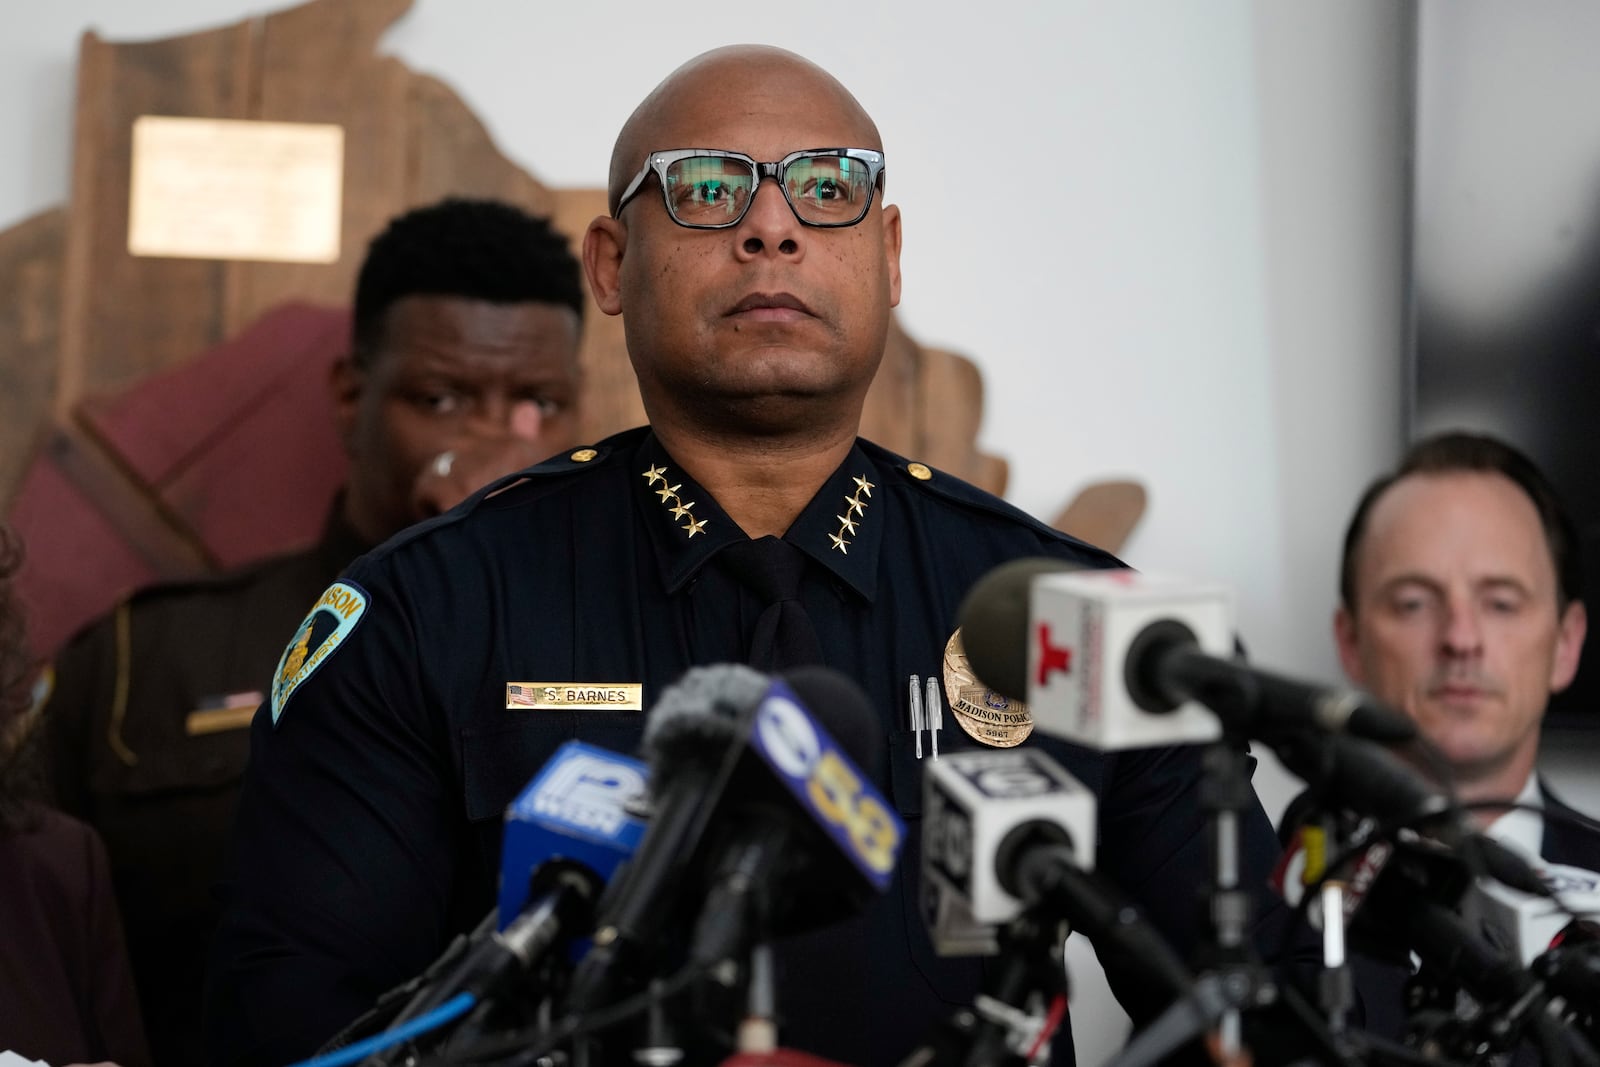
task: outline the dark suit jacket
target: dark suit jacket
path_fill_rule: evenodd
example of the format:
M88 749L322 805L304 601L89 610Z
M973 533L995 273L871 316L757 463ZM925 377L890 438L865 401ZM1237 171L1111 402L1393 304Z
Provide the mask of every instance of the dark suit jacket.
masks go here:
M1546 812L1541 850L1541 857L1548 861L1592 871L1600 872L1600 826L1595 825L1594 820L1561 801L1552 790L1548 782L1541 776L1539 783L1544 796ZM1577 825L1579 820L1591 824L1587 826Z

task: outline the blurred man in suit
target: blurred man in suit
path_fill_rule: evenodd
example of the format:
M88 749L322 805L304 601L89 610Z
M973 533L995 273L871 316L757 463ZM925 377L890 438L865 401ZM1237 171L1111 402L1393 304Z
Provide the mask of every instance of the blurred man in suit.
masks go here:
M1464 803L1517 802L1523 810L1479 809L1478 817L1492 835L1552 861L1600 870L1600 839L1573 826L1566 807L1536 774L1541 724L1549 697L1572 682L1587 629L1579 559L1572 523L1553 488L1528 457L1493 437L1449 432L1417 443L1394 473L1374 482L1359 503L1346 535L1335 631L1342 664L1352 679L1409 716L1444 758L1453 788Z
M1412 718L1437 755L1425 759L1411 752L1420 772L1451 788L1489 835L1533 859L1600 872L1600 837L1537 773L1541 725L1550 696L1572 682L1587 629L1579 559L1572 523L1552 486L1526 455L1492 437L1456 432L1431 437L1412 446L1395 471L1376 480L1360 499L1346 534L1334 628L1342 664L1352 679ZM1395 1040L1405 1036L1410 1025L1404 988L1410 974L1403 936L1391 947L1378 940L1352 961L1370 1032ZM1291 804L1281 832L1289 832L1309 795ZM1531 1048L1522 1048L1516 1063L1530 1062Z

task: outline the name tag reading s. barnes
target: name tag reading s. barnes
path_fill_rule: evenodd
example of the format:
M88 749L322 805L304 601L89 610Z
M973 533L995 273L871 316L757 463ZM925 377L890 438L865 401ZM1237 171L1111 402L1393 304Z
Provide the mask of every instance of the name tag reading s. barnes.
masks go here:
M642 711L642 683L570 682L516 682L506 684L506 709L511 710L558 710L621 711Z

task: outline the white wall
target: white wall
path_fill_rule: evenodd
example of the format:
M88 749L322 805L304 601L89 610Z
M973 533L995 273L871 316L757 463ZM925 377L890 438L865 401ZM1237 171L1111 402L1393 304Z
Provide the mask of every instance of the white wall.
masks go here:
M1401 4L1328 0L1288 5L1242 0L985 4L980 20L964 5L864 4L860 23L843 35L781 7L741 7L735 30L700 28L678 8L654 3L535 5L509 0L421 0L386 39L385 48L456 87L512 157L553 185L602 185L613 134L636 101L677 62L704 48L742 39L784 44L822 63L851 86L885 132L890 196L906 213L904 322L921 340L975 356L989 386L984 444L1012 461L1012 501L1048 519L1089 479L1129 473L1147 482L1151 507L1125 554L1139 566L1219 579L1238 589L1244 637L1261 662L1335 678L1327 632L1337 535L1356 490L1398 448L1403 200ZM0 168L0 227L66 200L76 35L91 25L109 39L140 39L216 26L264 9L254 0L59 0L9 20L0 51L0 140L20 167Z
M677 63L702 49L742 39L785 45L833 70L875 116L886 139L889 196L906 212L904 323L920 340L976 357L988 383L984 445L1011 460L1013 502L1047 519L1087 480L1134 474L1148 485L1151 509L1124 555L1139 567L1223 580L1238 591L1243 635L1258 662L1318 677L1338 677L1328 635L1339 534L1358 488L1398 452L1406 99L1402 6L1389 0L1026 2L864 4L847 30L784 5L749 5L712 15L661 3L529 4L511 0L420 0L384 43L413 67L443 77L485 121L507 154L553 185L603 185L614 132L639 98ZM163 36L222 24L264 9L252 0L57 0L9 17L0 51L0 143L21 166L0 168L0 227L66 199L76 34L90 25L114 40ZM1088 1035L1085 1063L1103 1059L1115 1028ZM1074 999L1080 1032L1098 1015L1096 993ZM1282 806L1288 786L1268 786L1269 809Z

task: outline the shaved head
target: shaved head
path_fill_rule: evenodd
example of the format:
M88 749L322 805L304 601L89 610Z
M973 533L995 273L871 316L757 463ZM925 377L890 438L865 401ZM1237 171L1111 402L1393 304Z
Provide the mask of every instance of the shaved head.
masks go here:
M784 179L774 174L749 183L742 213L727 226L697 227L678 222L657 175L619 207L622 196L654 152L691 149L740 154L762 164L812 149L854 149L882 153L879 131L859 103L832 75L793 53L765 46L735 46L704 53L678 68L650 93L624 124L612 156L608 213L592 220L584 241L584 266L599 309L621 318L646 415L663 443L735 439L767 449L779 438L812 449L854 441L864 399L883 353L891 309L899 301L901 230L899 207L884 203L881 168L855 223L817 226L802 219Z
M701 98L708 94L725 96L728 109L736 112L745 106L744 92L753 85L793 99L811 99L820 107L846 117L855 130L850 146L882 150L881 138L874 123L853 95L827 71L791 52L771 46L733 45L703 53L678 67L641 102L620 130L611 159L608 186L608 208L614 215L623 190L637 173L648 153L664 149L694 147L717 148L726 146L678 143L678 119L704 106ZM795 147L837 147L807 144Z

